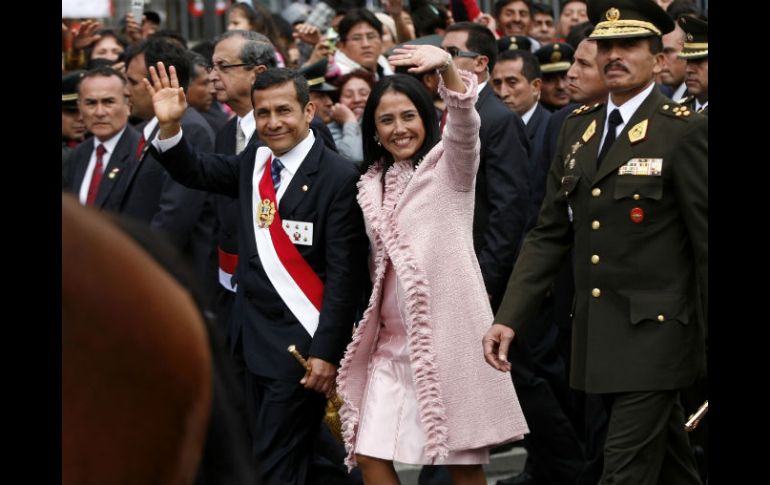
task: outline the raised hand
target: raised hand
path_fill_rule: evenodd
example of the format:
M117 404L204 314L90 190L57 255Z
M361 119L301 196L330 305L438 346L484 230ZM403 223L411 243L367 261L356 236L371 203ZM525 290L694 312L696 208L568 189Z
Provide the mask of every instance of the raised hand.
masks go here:
M305 23L301 23L294 26L292 34L294 38L302 41L311 45L317 45L321 40L321 34L319 29L315 26L311 24Z
M499 371L508 372L511 370L511 364L507 361L507 356L510 345L515 335L514 331L509 327L499 324L493 324L482 339L482 343L485 360L490 365Z
M465 86L456 69L450 55L442 49L434 46L426 45L414 45L406 44L401 47L394 49L394 54L388 58L389 63L394 66L415 66L408 69L409 73L420 73L432 70L438 70L443 79L447 89L460 93L465 92Z
M132 43L138 42L142 40L142 34L140 22L143 19L134 19L133 14L129 12L126 16L126 35Z
M164 139L174 135L179 131L177 127L187 106L186 98L183 90L180 86L174 66L169 66L168 74L163 63L158 61L157 66L150 66L149 71L152 84L146 78L142 81L152 97L155 115L158 119L161 129L159 138Z
M86 20L82 22L77 30L72 29L72 46L77 49L84 49L97 41L102 37L99 35L94 33L103 26L101 23L95 20Z

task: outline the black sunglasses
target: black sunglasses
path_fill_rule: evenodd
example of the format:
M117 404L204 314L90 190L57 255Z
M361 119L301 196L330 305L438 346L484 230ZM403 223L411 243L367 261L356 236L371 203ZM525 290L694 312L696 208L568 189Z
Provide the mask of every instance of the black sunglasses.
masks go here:
M461 57L474 58L480 56L481 54L473 51L469 51L461 50L454 46L449 46L444 48L445 51L449 53L453 57Z

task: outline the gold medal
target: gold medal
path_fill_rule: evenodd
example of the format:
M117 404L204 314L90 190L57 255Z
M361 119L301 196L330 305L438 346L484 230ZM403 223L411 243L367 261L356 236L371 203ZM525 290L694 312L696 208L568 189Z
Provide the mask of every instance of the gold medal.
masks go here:
M258 227L263 228L269 228L273 221L275 217L276 210L274 202L267 198L265 198L258 204L257 211L257 223Z

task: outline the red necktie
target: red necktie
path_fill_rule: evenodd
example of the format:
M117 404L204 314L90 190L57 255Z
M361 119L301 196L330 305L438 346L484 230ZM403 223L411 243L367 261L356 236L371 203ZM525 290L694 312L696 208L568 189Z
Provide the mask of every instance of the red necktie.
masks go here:
M138 160L141 158L143 149L145 144L145 138L143 133L142 132L139 142L136 154L136 159Z
M96 147L96 163L92 174L87 196L86 205L91 206L94 204L101 180L103 171L103 156L106 151L102 143Z

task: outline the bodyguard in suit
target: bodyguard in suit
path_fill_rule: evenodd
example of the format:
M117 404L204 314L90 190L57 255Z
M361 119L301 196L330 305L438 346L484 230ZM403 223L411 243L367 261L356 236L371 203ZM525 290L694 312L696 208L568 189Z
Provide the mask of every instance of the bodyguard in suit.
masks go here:
M476 73L479 86L479 95L476 108L481 118L480 138L481 144L480 164L477 176L473 228L474 244L487 291L490 296L493 309L498 305L524 233L529 197L528 167L529 147L525 126L520 117L505 106L495 94L488 80L497 58L497 43L488 28L470 22L459 22L448 27L441 47L451 53L458 68Z
M263 484L304 484L315 438L323 415L324 398L333 388L337 365L349 340L356 311L357 295L365 278L367 244L361 212L356 201L357 172L351 164L324 146L308 127L314 113L306 81L289 69L270 69L258 76L252 88L257 131L265 146L250 146L237 156L209 155L193 151L179 122L186 103L172 67L169 78L159 62L160 79L152 68L154 103L161 128L152 150L175 178L189 186L224 193L239 199L239 257L235 315L242 319L242 348L248 370L247 396L254 419L254 446ZM306 373L286 350L293 343L308 360L311 368Z
M163 38L152 38L131 47L128 51L126 65L132 104L132 115L145 121L140 126L141 133L140 146L136 153L137 161L121 183L124 194L120 209L122 214L147 223L154 229L164 232L181 252L196 274L208 297L213 294L216 275L216 258L213 235L214 217L213 196L203 191L190 189L174 181L148 150L149 146L145 141L153 138L158 130L158 122L153 109L151 98L141 80L148 78L147 66L159 61L176 66L180 85L186 90L188 86L190 65L186 51L175 43ZM214 135L209 125L195 109L188 107L182 118L182 124L196 149L207 152L213 152Z
M572 387L601 395L609 416L601 484L700 483L683 425L685 418L679 399L679 390L693 383L705 370L704 346L708 296L708 124L706 118L677 106L657 91L653 81L663 61L661 35L673 30L673 22L653 0L591 0L588 4L589 17L596 26L590 38L597 40L597 63L610 92L607 104L583 108L565 120L548 180L546 195L537 225L528 235L494 323L483 340L485 359L498 370L509 370L505 357L512 338L528 324L570 249L574 247L576 300L573 321Z
M95 135L77 146L72 153L69 165L68 190L74 192L81 204L106 210L117 211L123 195L119 183L130 169L140 136L138 132L128 124L130 109L126 79L118 72L109 67L99 67L84 74L79 86L79 108L87 130Z

